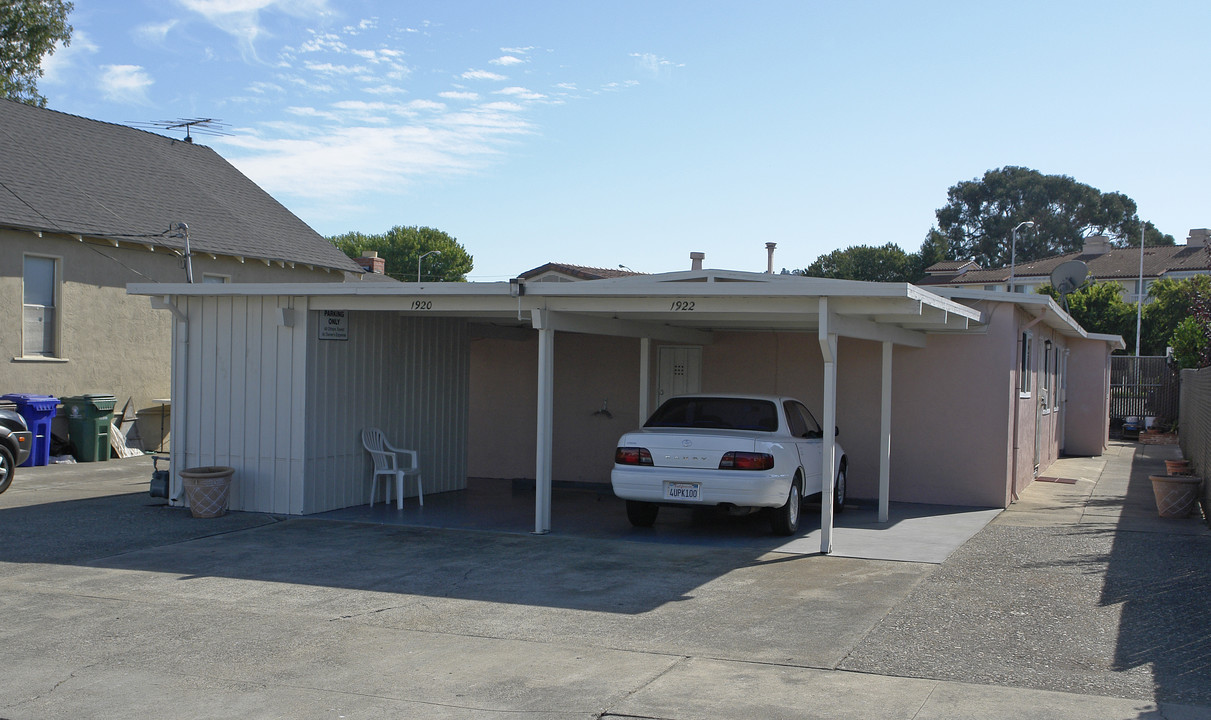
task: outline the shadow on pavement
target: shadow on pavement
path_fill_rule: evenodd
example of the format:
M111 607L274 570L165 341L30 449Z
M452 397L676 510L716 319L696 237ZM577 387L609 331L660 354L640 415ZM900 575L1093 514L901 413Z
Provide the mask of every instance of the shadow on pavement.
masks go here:
M1149 475L1165 473L1160 457L1153 458L1144 446L1138 446L1132 463L1123 512L1116 527L1107 565L1102 603L1109 606L1121 604L1122 612L1115 658L1116 668L1123 670L1150 665L1157 699L1170 702L1211 704L1211 538L1205 533L1194 535L1150 531L1152 523L1192 525L1196 521L1157 519Z

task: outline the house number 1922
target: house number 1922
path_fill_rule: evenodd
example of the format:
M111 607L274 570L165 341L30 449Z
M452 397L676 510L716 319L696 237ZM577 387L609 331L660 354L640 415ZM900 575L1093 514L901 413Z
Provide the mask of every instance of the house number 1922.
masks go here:
M672 302L669 310L678 312L685 311L687 312L695 310L695 301L686 301L678 300Z

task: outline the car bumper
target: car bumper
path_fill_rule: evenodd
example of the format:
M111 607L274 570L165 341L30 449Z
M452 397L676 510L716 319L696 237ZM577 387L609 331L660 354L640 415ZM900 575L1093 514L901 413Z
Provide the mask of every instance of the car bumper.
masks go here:
M616 496L628 500L700 506L727 504L744 507L780 507L786 502L791 483L791 476L786 474L745 471L730 471L642 467L636 468L616 465L611 474L611 485ZM668 483L700 483L700 498L695 500L673 499L665 495Z
M17 452L14 461L14 466L20 466L28 459L32 450L33 440L33 433L30 431L20 431L11 433L16 441Z

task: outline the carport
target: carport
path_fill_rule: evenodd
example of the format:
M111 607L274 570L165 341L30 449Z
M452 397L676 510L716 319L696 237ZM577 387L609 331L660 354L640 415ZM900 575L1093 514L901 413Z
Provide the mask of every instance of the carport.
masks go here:
M816 339L822 359L823 427L836 426L839 337L878 342L882 348L880 393L878 518L886 522L890 492L892 347L924 348L928 334L970 332L982 322L982 312L907 284L861 282L715 270L693 271L571 283L412 283L131 285L129 293L147 295L174 315L173 390L173 468L210 464L232 465L249 483L232 507L265 512L312 513L365 503L365 494L332 479L362 461L353 430L361 424L356 405L343 420L329 410L342 386L345 399L362 396L392 359L370 362L386 332L371 318L354 334L349 313L427 323L394 346L415 371L407 401L430 406L430 418L457 414L465 384L459 385L459 347L470 324L490 332L534 332L538 334L534 533L550 532L555 384L555 345L557 332L639 338L638 422L647 418L651 387L650 359L653 341L710 345L718 332L802 334ZM441 469L452 480L437 489L458 489L458 444L446 444ZM826 432L822 474L824 498L831 493L835 439ZM832 507L822 502L820 550L832 550ZM214 395L227 396L240 408L224 409ZM222 428L227 421L238 423L244 434Z

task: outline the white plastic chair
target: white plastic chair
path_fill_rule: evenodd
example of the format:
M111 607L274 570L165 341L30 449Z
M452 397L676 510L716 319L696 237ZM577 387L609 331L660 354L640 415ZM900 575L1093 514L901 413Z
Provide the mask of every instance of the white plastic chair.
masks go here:
M412 475L416 476L419 504L423 507L423 491L417 453L416 451L392 447L388 444L382 431L376 428L367 428L362 431L362 441L365 448L372 456L374 467L371 492L371 505L374 505L379 478L384 477L387 481L384 486L384 502L390 502L390 479L394 478L396 485L397 509L403 509L403 485L405 476ZM398 455L407 455L410 459L410 467L405 468L399 467Z

